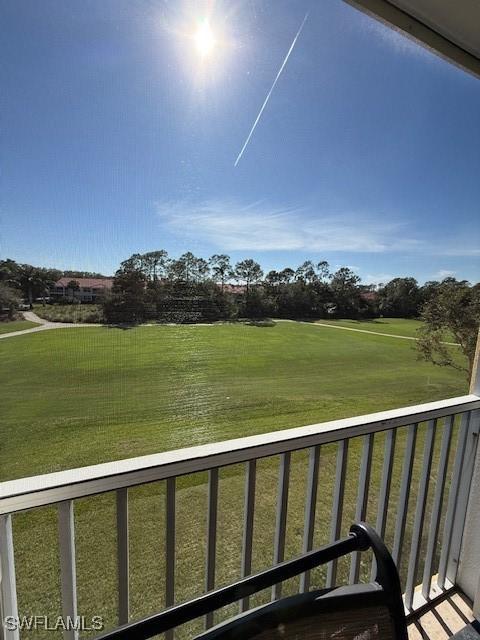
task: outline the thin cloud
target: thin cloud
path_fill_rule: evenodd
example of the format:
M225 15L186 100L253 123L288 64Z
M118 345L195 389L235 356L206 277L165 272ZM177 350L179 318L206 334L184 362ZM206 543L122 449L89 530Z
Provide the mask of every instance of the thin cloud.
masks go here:
M381 273L379 274L367 274L362 280L364 284L375 285L382 283L386 283L391 281L396 277L392 274L388 273Z
M445 269L441 269L436 273L434 274L433 278L437 280L442 280L448 277L454 277L456 273L456 271Z
M446 248L445 250L441 250L435 251L436 255L441 255L451 257L476 257L480 256L480 248L458 247L452 248Z
M313 215L302 209L271 207L260 201L246 205L231 201L220 201L216 200L195 205L182 203L157 203L156 208L162 224L176 234L206 241L225 250L246 250L259 251L298 250L370 253L385 253L391 251L405 251L419 249L422 243L415 239L406 237L404 224L381 222L370 217L357 214L323 215Z
M353 265L346 265L338 264L334 264L333 267L336 271L337 270L341 268L346 268L352 271L356 272L361 270L361 267Z

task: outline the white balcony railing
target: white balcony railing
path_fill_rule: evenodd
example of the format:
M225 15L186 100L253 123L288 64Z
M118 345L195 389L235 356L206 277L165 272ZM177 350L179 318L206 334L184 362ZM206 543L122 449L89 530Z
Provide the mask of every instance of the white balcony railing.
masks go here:
M0 484L0 525L1 599L2 617L18 617L15 540L11 526L18 513L54 504L58 512L58 548L63 616L77 617L77 582L74 508L77 500L109 492L116 492L117 611L107 623L110 627L130 621L129 516L129 488L159 481L165 481L165 606L176 603L176 541L177 477L208 471L208 486L205 509L206 521L204 591L215 587L217 569L222 562L217 543L217 527L219 500L219 469L235 464L244 464L244 503L241 557L237 577L248 575L252 570L254 515L259 504L256 489L257 461L279 455L274 534L271 543L272 564L284 560L292 452L304 450L307 454L302 551L312 549L316 523L321 449L326 446L337 448L329 533L332 540L341 536L342 525L349 527L344 510L346 490L356 494L355 521L365 519L370 500L375 498L376 512L373 523L381 536L386 536L387 515L394 522L391 546L394 559L402 570L406 609L412 611L432 596L432 579L438 594L455 583L480 424L480 399L476 394L357 417L302 427L6 482ZM381 434L383 455L378 484L373 488L371 478L374 440ZM359 436L362 441L355 486L348 485L349 444L353 442L357 452ZM359 581L361 566L360 556L354 555L346 578L351 582ZM324 584L331 586L341 578L335 561L328 566ZM18 640L18 630L3 629L5 640ZM311 576L303 575L298 586L302 590L308 590ZM65 638L77 638L78 632L73 629L64 631ZM276 585L270 597L280 597L282 585ZM402 460L399 473L394 473L394 463L398 465L399 449ZM241 611L249 607L248 599L238 603ZM415 459L418 479L412 492ZM420 431L424 449L417 452ZM205 622L207 627L214 623L210 615Z

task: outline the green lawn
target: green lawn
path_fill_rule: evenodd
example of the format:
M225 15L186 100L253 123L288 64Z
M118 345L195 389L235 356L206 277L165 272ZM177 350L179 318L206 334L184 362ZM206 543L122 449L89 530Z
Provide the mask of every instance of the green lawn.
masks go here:
M418 361L412 342L282 321L271 328L240 324L208 326L157 326L126 329L107 328L59 329L4 340L0 345L3 437L1 479L28 475L295 426L452 396L466 390L466 382L457 372ZM21 440L27 439L36 452L34 458L21 458L15 453ZM68 445L75 441L74 459Z
M2 389L0 465L2 480L301 425L452 396L467 392L467 382L459 373L418 361L412 341L325 328L304 323L280 322L270 328L240 324L205 326L151 326L125 330L106 327L52 330L0 341L0 385ZM115 523L115 499L111 494L76 501L76 540L80 615L104 615L108 626L116 624ZM165 483L160 482L130 490L131 617L152 613L164 603ZM44 508L14 517L14 533L21 613L58 615L60 611L56 508ZM195 474L178 480L176 583L177 600L182 600L203 590L206 528L206 474ZM217 558L217 585L238 578L242 535L244 466L237 465L221 471ZM277 457L259 462L253 562L255 571L271 564L278 462ZM293 453L285 557L300 553L302 541L307 461L306 452ZM317 546L329 538L336 445L322 447L315 538ZM345 531L354 517L362 441L356 440L350 446L343 525ZM371 486L367 518L374 523L383 456L383 434L375 438ZM405 438L402 429L399 435L386 540L391 544ZM424 426L420 428L412 489L414 499L421 466ZM410 508L406 544L410 537L414 507ZM314 574L314 585L323 583L324 570ZM299 583L293 579L285 588L292 593ZM440 436L437 438L434 460L438 460ZM342 563L340 576L346 575L347 565ZM434 487L436 468L434 464L431 483ZM368 574L368 563L363 566L363 576ZM433 499L429 492L428 510Z
M13 332L32 328L38 326L38 323L36 323L24 320L16 320L12 321L0 322L0 334L9 333Z
M369 320L320 320L317 322L343 327L403 336L416 337L418 329L422 326L422 322L414 319L388 318L377 318Z

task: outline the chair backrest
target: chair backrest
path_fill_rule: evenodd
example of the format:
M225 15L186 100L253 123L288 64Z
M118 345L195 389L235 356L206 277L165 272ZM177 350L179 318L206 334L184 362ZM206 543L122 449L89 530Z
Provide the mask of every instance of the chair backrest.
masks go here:
M376 584L367 584L329 590L316 591L284 598L235 617L195 637L195 640L336 640L393 640L405 637L397 628L395 616L382 588Z
M130 623L97 637L97 640L145 640L205 615L309 570L355 551L373 550L376 564L376 577L374 583L315 591L282 599L240 615L197 636L197 640L277 640L408 640L399 577L394 562L383 542L372 528L364 523L352 524L348 537L292 560L286 561L271 568L200 596L188 602L174 606L158 614Z

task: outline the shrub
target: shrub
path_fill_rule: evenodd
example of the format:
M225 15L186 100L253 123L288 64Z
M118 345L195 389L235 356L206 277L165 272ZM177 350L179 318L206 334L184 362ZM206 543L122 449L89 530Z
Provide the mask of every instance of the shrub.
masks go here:
M80 323L104 323L104 318L101 306L94 304L68 305L58 305L54 304L46 306L36 306L34 310L38 316L46 320L53 322Z

